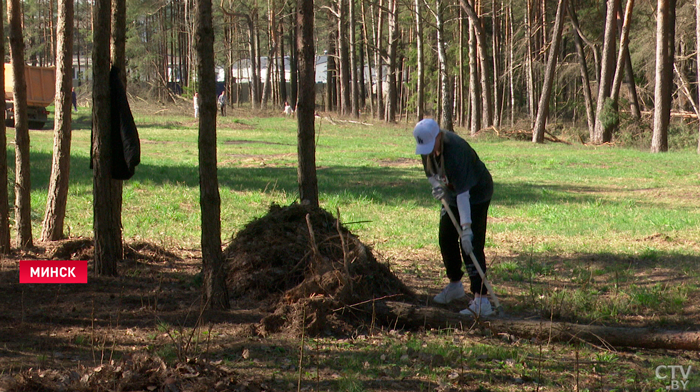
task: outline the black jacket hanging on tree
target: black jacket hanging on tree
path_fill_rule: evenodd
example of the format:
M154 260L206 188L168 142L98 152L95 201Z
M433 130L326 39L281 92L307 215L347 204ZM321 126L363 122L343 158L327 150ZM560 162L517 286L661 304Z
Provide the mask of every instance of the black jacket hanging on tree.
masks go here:
M129 179L134 175L136 166L140 163L140 142L138 132L129 105L125 89L120 77L119 78L120 71L118 67L113 66L110 71L111 120L111 174L114 179L123 180Z
M124 86L119 76L119 68L114 66L110 69L109 83L110 87L111 115L110 141L111 159L110 172L113 179L122 180L130 179L135 174L135 168L140 162L140 142L138 132L128 102ZM93 169L92 154L92 146L90 149L90 168ZM91 131L91 139L94 144L94 135Z

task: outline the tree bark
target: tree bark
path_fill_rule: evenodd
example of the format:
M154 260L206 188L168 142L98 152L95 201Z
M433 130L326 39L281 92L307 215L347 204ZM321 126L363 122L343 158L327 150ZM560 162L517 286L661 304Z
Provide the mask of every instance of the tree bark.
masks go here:
M500 100L499 85L499 81L501 77L500 68L501 61L500 60L501 52L500 39L501 39L499 27L500 21L498 17L499 13L497 0L492 0L492 40L493 74L493 124L498 128L501 124L501 109L499 104Z
M126 92L127 87L126 70L126 0L112 0L112 7L110 53L112 65L118 67L120 71L119 76ZM123 180L111 180L112 191L111 195L112 199L110 205L113 210L111 217L113 226L118 228L119 244L119 248L117 251L121 258L123 255L122 234L122 221L121 217L122 209ZM161 89L167 92L167 84ZM163 74L167 76L167 71L163 69Z
M423 93L425 79L424 72L423 34L421 5L420 5L423 0L415 0L414 4L415 8L416 34L417 65L416 74L417 87L416 90L416 121L418 122L423 119L424 115L424 91Z
M256 49L256 35L253 17L255 11L245 12L235 12L224 7L222 2L221 10L225 14L232 17L237 17L244 20L248 31L248 47L249 63L250 67L248 75L249 77L249 88L251 103L251 108L254 110L259 108L258 102L258 98L260 95L259 91L258 56Z
M630 113L633 118L637 119L641 119L641 112L639 104L639 101L634 78L634 74L629 47L627 44L621 55L623 56L624 64L624 73L630 97ZM623 15L622 3L618 1L617 7L618 7L617 11L618 15ZM618 29L622 32L622 22L618 20Z
M533 137L532 141L536 143L543 143L546 123L549 112L549 102L554 80L554 76L556 68L557 60L563 27L564 11L566 4L566 0L559 0L553 32L545 75L544 83L539 103L537 115L533 132Z
M53 159L47 199L47 205L42 228L41 241L54 241L64 238L63 233L69 182L71 135L71 102L72 80L73 24L74 0L59 0L58 4L56 68L56 86L54 132Z
M268 9L269 27L268 31L269 41L269 48L267 60L267 71L262 91L262 104L261 106L263 110L267 109L267 105L272 91L272 80L274 59L277 57L277 43L275 17L276 11L270 1L268 1Z
M337 95L336 86L336 75L337 73L336 58L335 54L336 50L335 44L337 39L337 32L332 29L329 31L327 64L326 99L326 111L331 113L334 109Z
M111 101L109 81L110 61L110 34L106 34L98 28L93 28L93 49L92 54L93 86L92 107L93 129L92 152L93 178L93 224L95 248L94 264L96 275L117 276L117 261L122 259L123 253L121 231L121 227L115 226L114 222L119 218L112 216L116 213L113 205L116 191L111 174ZM111 26L111 2L107 0L96 0L93 9L93 25L98 26Z
M31 226L31 206L30 157L30 144L28 128L27 95L25 72L24 45L22 30L22 22L21 5L19 0L11 0L7 2L10 28L10 47L14 77L14 102L15 124L15 200L16 238L17 246L21 248L28 248L33 246Z
M697 62L696 60L697 68L697 75L700 75L700 0L696 0L696 52ZM700 122L699 120L698 131L698 140L697 153L700 154ZM700 88L698 88L698 104L700 107ZM0 144L1 148L4 144ZM5 227L4 223L2 227ZM2 174L1 170L0 174Z
M200 108L198 148L199 152L199 168L201 227L202 267L203 282L202 293L203 301L208 307L218 309L226 309L230 307L228 292L225 280L224 261L221 243L220 197L218 184L216 136L216 83L214 57L214 32L212 20L212 5L211 0L197 0L197 9L196 49L199 57L198 76L200 83Z
M604 138L604 126L603 121L605 103L606 99L610 97L610 90L614 71L615 57L615 43L616 37L615 33L616 27L615 17L617 0L607 0L607 9L602 60L596 108L596 119L593 137L591 141L595 144L600 144L607 141Z
M481 128L481 120L480 111L481 105L479 85L478 69L477 62L478 62L477 53L476 32L474 27L474 23L470 18L469 23L469 41L468 39L469 50L468 54L469 58L469 73L470 117L470 134L473 136L477 134Z
M543 341L576 342L586 342L607 347L631 347L653 349L689 350L696 351L700 350L700 331L674 331L649 328L612 327L576 324L543 320L530 320L510 319L493 317L476 322L473 317L464 315L440 308L419 306L401 302L387 301L376 301L369 310L374 313L378 321L395 328L416 329L439 329L450 328L467 329L476 324L493 331L493 335L506 333L524 339L536 338Z
M372 92L372 52L370 49L369 35L367 33L367 22L365 6L365 0L362 0L362 35L364 39L365 56L367 57L367 65L369 69L369 81L364 77L365 73L364 62L362 65L362 71L361 75L367 86L363 87L365 90L362 95L362 100L366 103L365 98L369 98L369 108L370 118L374 117L374 95Z
M526 82L528 110L528 114L531 122L534 126L535 114L535 103L534 80L533 60L534 56L533 45L533 38L531 15L531 0L527 0L527 11L525 16L526 38L527 51L526 66Z
M9 220L10 211L9 206L8 181L7 150L7 141L5 121L0 121L0 254L6 255L10 253L11 247ZM6 108L5 94L4 89L5 83L4 70L0 75L0 84L3 88L3 92L0 97L0 107ZM5 58L5 35L0 36L0 58ZM4 18L0 16L0 31L4 31ZM0 15L4 15L2 11L2 5L0 2Z
M587 126L588 124L589 135L592 139L595 127L595 120L592 102L592 96L589 77L588 74L587 63L584 51L583 42L582 38L576 28L578 24L576 12L571 2L569 2L567 7L573 28L572 33L574 37L574 42L578 56L581 75L584 102L586 110Z
M281 20L280 27L279 35L280 53L280 85L280 101L283 103L288 101L286 86L286 66L284 44L284 19Z
M351 76L348 42L347 31L347 9L346 5L348 0L338 0L338 28L340 81L340 113L344 115L350 114L352 109L350 80Z
M488 82L489 78L488 59L487 51L488 47L486 40L486 34L483 28L479 17L473 7L465 0L460 0L460 4L472 23L475 31L475 36L477 43L479 62L481 66L480 78L482 102L481 106L482 114L482 122L485 127L493 126L492 109L491 103L492 101L491 92Z
M620 47L612 85L610 97L612 105L610 109L614 111L614 117L617 118L618 114L618 98L624 72L623 66L625 65L626 61L625 53L628 48L632 9L634 5L634 0L627 0L627 6L626 6L620 39ZM604 127L603 142L609 142L612 140L612 133L620 121L616 121L614 123L610 122Z
M388 57L389 61L388 68L388 86L387 101L386 116L385 120L388 122L396 122L397 101L398 97L397 76L398 65L397 60L397 55L399 30L398 21L398 0L389 0L388 25L389 44L388 49Z
M452 97L451 93L452 89L448 72L447 58L443 18L443 8L441 0L436 0L436 7L435 12L437 39L441 93L441 101L442 105L441 116L441 128L449 131L453 131L452 104Z
M658 0L657 16L656 65L655 96L654 100L655 104L651 149L652 153L664 152L668 150L668 130L672 99L674 51L675 17L676 0Z
M351 87L351 106L352 116L355 118L359 118L359 113L360 109L359 104L359 86L358 82L359 78L357 67L357 56L356 33L355 0L348 0L349 7L348 8L348 25L349 47L349 58Z
M368 26L366 19L365 0L361 0L362 8L362 26L364 40L364 44L369 72L369 80L364 81L369 85L367 89L368 93L363 93L363 101L366 95L369 99L370 113L370 117L374 117L374 95L372 91L372 76L373 64L369 36L367 32ZM362 66L362 74L364 80L364 63Z
M383 63L384 65L383 56L383 46L384 38L383 40L384 11L383 0L378 0L377 13L377 21L375 38L376 48L375 56L376 56L375 64L376 68L376 90L377 112L377 119L384 119L385 113L384 115L385 110L383 88Z
M318 184L316 172L315 153L315 70L314 27L314 0L298 0L297 22L298 26L298 51L300 74L299 82L300 90L297 112L298 134L298 167L297 172L300 197L301 202L319 207L318 190Z
M298 102L298 88L299 68L297 40L297 32L296 3L292 2L293 17L291 19L292 25L290 28L290 74L291 102L294 107Z

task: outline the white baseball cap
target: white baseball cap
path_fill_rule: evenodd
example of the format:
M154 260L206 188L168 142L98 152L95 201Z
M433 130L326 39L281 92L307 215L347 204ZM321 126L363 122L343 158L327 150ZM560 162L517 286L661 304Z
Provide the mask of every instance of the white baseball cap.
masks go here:
M416 140L417 147L416 148L416 154L425 155L432 153L435 143L436 138L440 131L439 125L432 119L423 119L414 127L413 135Z

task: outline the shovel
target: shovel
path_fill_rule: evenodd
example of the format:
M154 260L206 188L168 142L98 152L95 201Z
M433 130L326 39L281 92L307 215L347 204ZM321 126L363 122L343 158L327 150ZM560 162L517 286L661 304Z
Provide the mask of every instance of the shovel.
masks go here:
M503 315L504 313L499 301L490 283L486 278L484 273L473 252L470 252L469 255L471 260L473 264L476 268L481 278L489 293L489 295L495 306L496 311L499 315ZM452 221L455 227L461 238L462 231L461 227L458 222L451 209L445 199L441 199L442 204Z

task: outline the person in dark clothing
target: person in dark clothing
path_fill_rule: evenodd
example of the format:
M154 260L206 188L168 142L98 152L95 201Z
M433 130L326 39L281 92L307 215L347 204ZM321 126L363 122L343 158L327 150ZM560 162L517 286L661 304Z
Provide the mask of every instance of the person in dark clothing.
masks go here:
M77 112L77 95L75 91L75 90L74 86L72 89L71 96L72 105L73 105L75 111Z
M487 290L478 271L468 255L473 252L484 274L486 270L484 247L485 243L488 210L493 192L493 181L489 171L469 144L455 133L441 130L433 119L424 119L417 124L413 132L417 144L416 153L421 155L425 173L432 187L433 196L440 201L444 199L455 217L459 217L461 228L461 236L443 205L439 227L439 244L447 275L450 281L443 291L434 297L435 302L445 304L465 296L461 280L463 276L462 264L465 263L470 282L470 291L475 295L468 308L459 313L487 316L493 313Z

